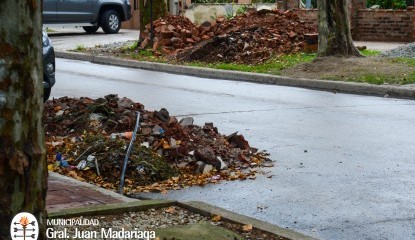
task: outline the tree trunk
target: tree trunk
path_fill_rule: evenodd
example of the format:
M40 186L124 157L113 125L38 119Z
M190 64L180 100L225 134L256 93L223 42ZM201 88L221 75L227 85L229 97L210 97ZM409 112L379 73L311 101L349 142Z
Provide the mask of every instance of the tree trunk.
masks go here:
M44 134L41 119L43 108L42 48L41 11L42 0L2 0L0 10L0 139L0 239L10 239L10 225L13 217L18 213L24 211L31 213L37 218L40 227L39 232L39 239L46 239L45 234L46 217L45 202L47 187L47 172L45 155Z
M150 23L150 0L139 0L139 5L140 19L139 24L140 22L140 35L139 42L141 42L148 34L145 33L146 29L145 26ZM154 21L167 15L168 13L166 4L164 0L153 0L153 21Z
M347 0L318 0L318 31L319 35L318 48L318 57L327 56L360 56L359 52L354 45L351 35L349 19L346 6Z

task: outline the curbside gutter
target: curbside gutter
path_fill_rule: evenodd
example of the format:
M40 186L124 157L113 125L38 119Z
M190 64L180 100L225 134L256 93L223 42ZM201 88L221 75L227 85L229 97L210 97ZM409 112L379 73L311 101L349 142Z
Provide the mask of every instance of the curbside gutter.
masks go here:
M146 70L164 72L183 75L187 75L208 78L250 82L257 83L296 87L334 92L338 92L363 95L370 95L384 97L390 97L408 99L415 99L415 86L376 85L364 83L348 82L299 78L294 78L265 74L253 73L197 67L185 66L161 63L147 62L137 61L105 56L96 56L83 53L56 51L56 57L77 60L88 61L94 63L141 69Z

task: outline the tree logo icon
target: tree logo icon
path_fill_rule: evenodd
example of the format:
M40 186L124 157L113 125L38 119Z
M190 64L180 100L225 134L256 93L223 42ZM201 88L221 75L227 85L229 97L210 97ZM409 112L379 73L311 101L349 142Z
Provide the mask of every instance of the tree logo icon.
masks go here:
M32 214L25 212L21 212L14 217L11 223L10 230L10 232L12 240L37 240L38 238L39 230L38 223L36 219Z

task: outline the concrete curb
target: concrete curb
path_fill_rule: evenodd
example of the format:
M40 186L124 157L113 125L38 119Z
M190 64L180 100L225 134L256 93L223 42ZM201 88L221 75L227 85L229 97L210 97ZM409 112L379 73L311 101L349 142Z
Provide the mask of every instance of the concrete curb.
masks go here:
M83 216L93 216L102 215L117 214L134 211L144 211L152 208L157 209L172 206L179 206L189 210L189 211L197 213L210 218L213 215L220 215L223 219L235 223L244 224L250 224L254 227L273 234L294 240L309 240L316 239L294 231L276 226L253 218L234 213L230 211L201 202L196 201L188 202L183 202L185 203L169 200L144 200L139 201L101 205L95 205L86 207L60 210L59 212L53 212L48 214L48 218L67 218Z
M334 92L339 92L363 95L369 95L385 97L391 97L409 99L415 99L415 87L411 87L388 85L375 85L363 83L308 79L300 78L294 78L264 74L242 72L236 71L220 70L216 69L176 65L160 63L136 61L104 56L97 56L81 53L56 51L56 57L70 59L86 61L94 63L103 64L142 69L146 70L163 72L209 78L242 81L266 84L271 84L285 86L297 87Z
M67 218L85 216L91 216L102 215L117 214L134 211L143 211L154 208L155 209L172 206L172 205L176 205L176 201L166 200L146 200L144 201L137 201L131 202L110 204L100 205L94 205L86 207L60 210L59 212L48 213L48 218Z
M261 221L253 218L242 215L220 208L203 202L195 201L191 201L189 202L177 202L178 207L179 206L208 217L215 215L220 215L222 219L232 222L247 225L245 224L250 224L254 227L262 230L268 232L281 236L288 239L297 240L311 240L316 238L310 237L292 230L284 228Z

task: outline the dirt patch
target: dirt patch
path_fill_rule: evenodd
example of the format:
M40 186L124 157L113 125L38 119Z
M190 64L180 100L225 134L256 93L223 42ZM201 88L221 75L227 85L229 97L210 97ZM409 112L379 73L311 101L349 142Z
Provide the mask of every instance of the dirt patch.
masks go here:
M282 75L298 78L319 79L328 79L349 81L352 80L358 80L366 76L381 76L384 78L391 78L395 79L399 78L403 78L415 70L414 68L404 63L397 63L391 64L389 59L378 57L357 57L347 58L325 57L323 58L317 58L311 62L297 65L293 67L282 70Z

